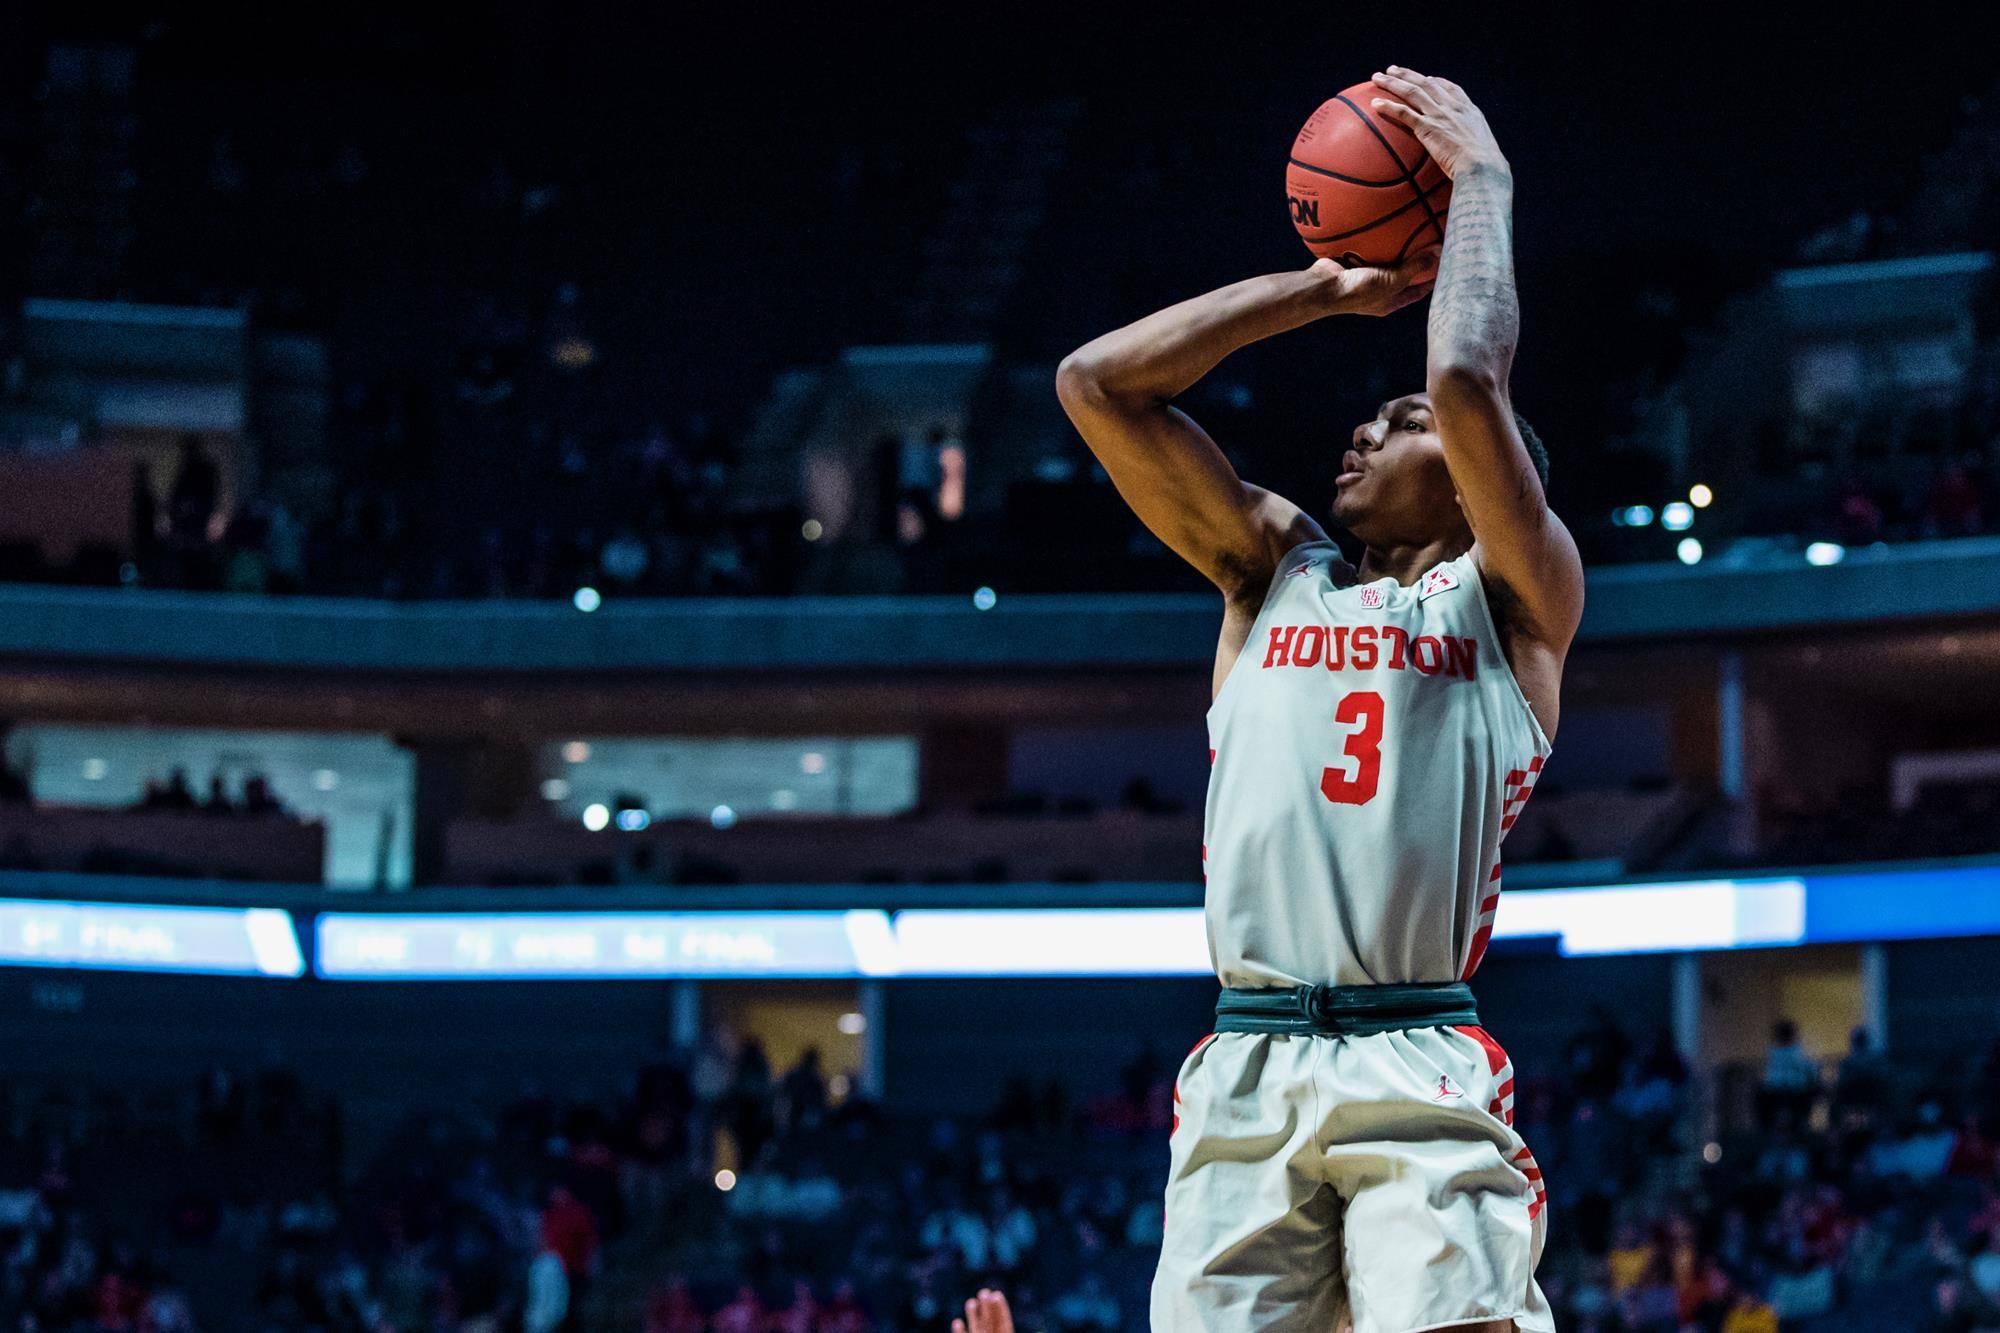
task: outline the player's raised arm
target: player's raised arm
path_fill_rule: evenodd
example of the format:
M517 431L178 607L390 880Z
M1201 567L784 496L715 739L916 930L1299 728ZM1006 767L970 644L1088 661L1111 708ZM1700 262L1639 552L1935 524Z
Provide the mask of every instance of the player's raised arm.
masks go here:
M1235 349L1335 313L1385 314L1421 298L1429 284L1414 282L1436 258L1434 250L1413 257L1398 269L1343 269L1328 259L1303 270L1247 279L1175 305L1093 340L1063 359L1056 384L1063 407L1119 491L1147 528L1230 596L1267 582L1275 562L1289 545L1324 533L1292 503L1241 481L1212 439L1171 401Z
M1505 585L1511 601L1526 613L1531 632L1559 653L1568 646L1582 613L1583 572L1573 537L1550 510L1539 476L1515 423L1508 384L1520 324L1512 252L1512 173L1483 115L1455 83L1393 66L1373 79L1382 95L1374 104L1382 115L1410 129L1453 182L1443 252L1428 324L1427 388L1449 471L1473 533L1481 572Z

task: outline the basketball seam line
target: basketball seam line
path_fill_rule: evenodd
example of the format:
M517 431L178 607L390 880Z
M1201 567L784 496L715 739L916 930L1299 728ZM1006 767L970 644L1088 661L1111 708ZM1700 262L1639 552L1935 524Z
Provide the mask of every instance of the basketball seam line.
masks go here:
M1418 222L1416 227L1411 230L1399 248L1396 257L1396 262L1400 264L1408 255L1411 244L1424 230L1428 226L1434 225L1432 220Z
M1337 100L1352 111L1403 172L1404 178L1417 195L1431 222L1435 226L1442 242L1445 230L1438 224L1435 210L1430 207L1424 191L1417 181L1414 173L1395 150L1369 115L1363 111L1344 94L1337 94Z
M1333 178L1344 183L1371 188L1383 188L1406 183L1407 177L1401 176L1380 180L1372 180L1346 175L1290 157L1288 161L1290 165L1309 172Z
M1362 226L1340 233L1321 236L1308 236L1301 232L1301 237L1309 244L1317 244L1344 239L1368 231L1405 213L1425 202L1425 191L1417 191L1418 197L1382 215L1378 216ZM1430 222L1423 225L1435 224L1435 212L1430 212ZM1429 191L1434 192L1446 182L1440 182Z

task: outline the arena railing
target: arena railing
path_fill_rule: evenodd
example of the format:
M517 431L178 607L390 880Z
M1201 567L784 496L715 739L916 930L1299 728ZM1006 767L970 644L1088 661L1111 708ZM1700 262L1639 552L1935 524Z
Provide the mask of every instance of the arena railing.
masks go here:
M562 603L490 601L428 603L18 586L0 588L0 657L42 663L131 662L381 672L541 673L614 671L899 670L953 667L1201 666L1208 661L1219 607L1207 594L1089 594L992 597L870 596L769 599L605 599L590 613ZM1989 615L2000 611L2000 538L1968 538L1846 551L1835 564L1809 564L1803 556L1747 567L1658 565L1608 567L1591 571L1581 644L1737 636L1808 627Z

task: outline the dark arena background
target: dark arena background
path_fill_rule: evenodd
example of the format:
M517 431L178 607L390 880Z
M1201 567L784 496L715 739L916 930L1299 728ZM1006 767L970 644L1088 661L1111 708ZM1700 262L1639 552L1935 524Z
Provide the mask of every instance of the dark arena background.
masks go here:
M1314 106L1392 60L1451 76L1485 108L1514 168L1522 328L1512 393L1553 457L1549 497L1583 547L1588 591L1554 755L1506 842L1507 892L1477 985L1485 1022L1517 1063L1516 1125L1547 1173L1549 1242L1538 1273L1563 1330L2000 1330L2000 81L1984 12L1915 9L1892 22L1521 6L1116 11L1112 6L605 10L513 2L476 10L13 8L0 26L0 1320L7 1333L942 1331L981 1286L1006 1290L1025 1330L1146 1329L1178 1068L1217 998L1201 917L1209 691L1222 599L1136 520L1057 403L1056 363L1093 336L1223 283L1308 264L1281 197L1285 147ZM1243 476L1323 514L1353 425L1422 383L1424 316L1330 321L1245 348L1181 398Z

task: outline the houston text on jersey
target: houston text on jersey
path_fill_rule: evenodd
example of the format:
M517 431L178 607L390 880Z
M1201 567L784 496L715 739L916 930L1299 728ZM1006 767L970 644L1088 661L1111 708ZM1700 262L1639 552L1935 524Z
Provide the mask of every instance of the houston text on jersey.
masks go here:
M1262 668L1291 667L1368 671L1384 667L1395 670L1413 669L1424 675L1466 680L1476 679L1479 646L1474 638L1448 635L1412 635L1396 625L1271 625Z

